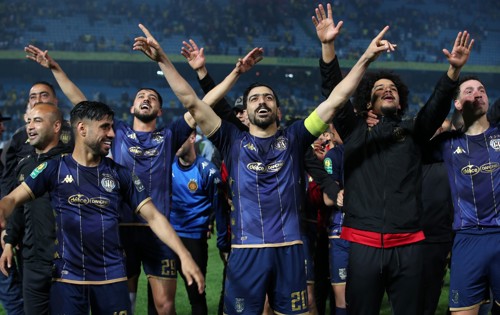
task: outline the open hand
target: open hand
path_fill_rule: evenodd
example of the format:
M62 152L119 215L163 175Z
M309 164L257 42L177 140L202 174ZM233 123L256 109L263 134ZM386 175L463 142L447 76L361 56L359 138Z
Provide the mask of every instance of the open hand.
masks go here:
M263 48L255 48L247 54L244 58L239 58L236 67L239 73L244 73L250 70L252 67L263 59L263 52L264 52Z
M42 66L49 69L54 67L56 63L55 62L48 54L48 50L43 51L37 47L33 45L29 45L23 49L27 53L26 58L32 60L36 62Z
M343 21L338 22L336 26L333 19L332 10L331 4L327 4L327 12L325 15L325 10L322 4L319 4L318 8L315 9L316 16L312 16L312 21L316 29L317 35L319 39L322 43L328 43L334 41L338 34L339 34L343 24Z
M197 45L194 40L190 39L189 42L183 41L183 46L181 49L181 53L187 60L192 69L196 71L197 70L201 68L205 67L206 60L204 54L204 48L199 49Z
M470 52L472 48L474 43L474 39L470 39L470 34L466 31L462 31L464 32L459 32L454 43L453 50L452 48L451 54L447 49L443 49L443 52L448 60L451 66L457 68L462 68L465 64L470 56Z

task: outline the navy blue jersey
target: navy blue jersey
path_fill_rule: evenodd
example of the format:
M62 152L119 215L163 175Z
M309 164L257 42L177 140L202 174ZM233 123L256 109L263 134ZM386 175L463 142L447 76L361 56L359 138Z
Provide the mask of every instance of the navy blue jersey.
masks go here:
M216 220L222 213L221 202L222 192L219 193L222 183L221 176L215 165L203 157L198 156L193 164L187 167L180 166L177 157L172 167L172 205L169 219L172 226L180 237L200 239L206 236L209 229L210 217L212 213L216 213ZM217 220L217 227L227 231L226 222L221 222ZM226 239L224 234L221 239Z
M461 133L450 133L446 140L442 142L442 151L444 160L447 167L454 208L454 216L453 229L457 230L481 227L500 227L500 124L492 125L482 134L471 136Z
M119 164L125 166L139 177L143 184L148 195L150 195L154 203L158 209L165 217L169 218L171 187L171 166L176 151L184 142L192 131L192 130L182 117L173 123L169 128L160 128L153 132L144 132L134 131L131 126L124 122L115 119L114 124L114 130L116 135L111 150L113 159ZM123 221L127 223L133 222L145 224L145 222L140 216L126 217L131 211L125 211Z
M231 214L232 247L252 247L283 246L293 244L302 243L300 234L299 221L304 193L304 178L303 161L304 153L316 137L309 132L301 120L267 138L259 138L238 129L230 123L223 121L221 126L210 138L222 154L229 173L229 182L234 209Z
M344 145L337 145L329 150L325 155L323 162L326 172L331 175L333 179L338 183L341 189L343 189L344 178L343 165ZM344 214L339 207L334 207L332 213L330 217L329 225L328 229L330 238L335 236L336 237L340 235L344 216Z
M139 210L142 205L150 200L143 185L138 177L125 168L117 164L110 159L104 158L97 167L86 167L78 164L70 154L59 159L47 161L41 164L27 177L22 185L27 189L33 199L42 196L45 192L49 192L51 203L56 215L56 237L55 280L59 281L80 284L103 284L126 280L124 253L120 242L118 229L119 215L119 208L124 200L133 209Z

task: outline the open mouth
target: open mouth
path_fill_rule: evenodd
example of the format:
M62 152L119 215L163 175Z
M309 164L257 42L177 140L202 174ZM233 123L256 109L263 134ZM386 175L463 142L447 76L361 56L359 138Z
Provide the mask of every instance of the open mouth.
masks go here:
M141 111L143 109L145 109L147 110L151 108L150 104L145 102L141 104L140 107Z

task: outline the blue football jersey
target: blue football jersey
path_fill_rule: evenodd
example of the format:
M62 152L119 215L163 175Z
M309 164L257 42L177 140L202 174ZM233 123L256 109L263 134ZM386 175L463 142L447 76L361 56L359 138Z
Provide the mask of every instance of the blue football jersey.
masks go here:
M299 220L305 189L303 163L304 153L315 138L306 128L302 119L296 122L286 129L280 129L272 136L268 138L258 138L247 132L240 131L231 124L223 121L221 126L210 139L219 149L224 158L229 174L229 184L234 208L231 212L232 247L256 247L279 246L302 243L300 233Z
M119 164L124 166L139 177L143 184L148 195L150 195L154 203L158 209L165 217L169 218L171 189L171 165L177 149L183 144L190 134L192 130L182 117L169 127L160 128L153 132L144 132L134 131L131 126L124 122L115 119L114 124L115 138L111 150L113 160ZM127 223L134 222L138 224L145 224L145 222L140 216L126 217L131 211L125 211L123 217L123 221Z
M172 203L170 215L170 222L177 233L181 237L200 239L207 234L209 224L211 215L222 211L220 198L223 197L222 191L219 195L219 188L221 188L222 182L221 176L214 164L198 155L195 161L191 166L185 168L179 165L178 159L176 158L172 167ZM217 222L223 227L225 227L226 222Z
M143 185L138 177L125 168L117 164L110 159L104 157L98 167L86 167L78 164L69 154L58 159L45 162L37 167L25 180L23 184L33 199L42 196L45 192L49 192L50 200L56 216L56 237L55 280L59 281L80 284L103 284L126 280L124 253L120 242L118 225L120 213L119 209L123 201L129 204L131 208L136 210L150 200Z
M450 133L451 137L447 138L442 144L442 151L444 160L447 167L454 208L454 217L453 228L457 230L481 227L500 227L500 135L499 124L490 126L483 134L471 136L459 133Z

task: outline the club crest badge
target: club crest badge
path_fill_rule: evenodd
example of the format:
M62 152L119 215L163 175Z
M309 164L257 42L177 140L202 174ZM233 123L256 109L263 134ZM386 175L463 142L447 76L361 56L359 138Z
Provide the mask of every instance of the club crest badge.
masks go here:
M190 192L194 192L198 189L198 185L195 179L191 179L188 183L187 186Z

